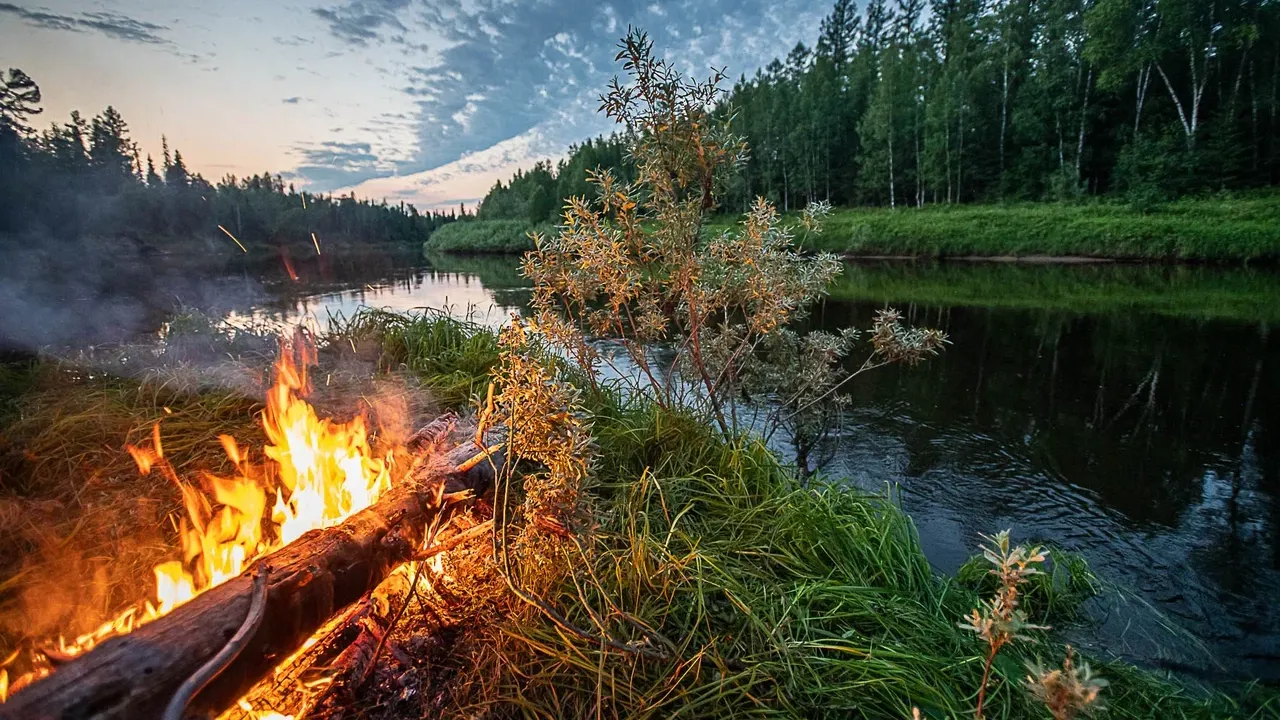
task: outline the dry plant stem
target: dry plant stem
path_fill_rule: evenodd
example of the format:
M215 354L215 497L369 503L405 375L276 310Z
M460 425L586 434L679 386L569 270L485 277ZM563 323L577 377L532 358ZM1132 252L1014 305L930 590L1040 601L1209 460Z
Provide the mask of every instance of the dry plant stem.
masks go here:
M499 443L491 445L456 467L455 472L462 473L466 473L502 449L503 445Z
M990 671L994 658L998 652L998 648L994 647L989 652L985 661L982 679L980 685L976 705L975 714L976 720L983 720L983 711L985 696L988 687Z
M492 530L494 522L490 519L443 541L431 545L415 556L413 560L425 560L452 549Z
M263 620L266 603L267 576L270 571L269 566L263 562L254 574L252 601L244 622L222 650L199 669L181 685L170 701L163 716L164 720L180 720L194 696L211 680L226 668L240 653Z
M1028 576L1040 574L1037 566L1044 562L1048 554L1038 547L1011 546L1008 530L989 536L983 536L989 543L983 545L983 555L994 568L988 572L1000 579L1000 586L993 598L983 602L979 609L974 609L959 627L974 631L989 645L975 711L976 720L982 720L984 703L992 665L995 657L1005 644L1024 637L1021 633L1026 630L1046 628L1027 622L1025 613L1019 608L1020 600L1019 586L1027 581Z
M619 651L640 654L661 659L666 657L665 653L643 646L622 643L602 635L598 635L579 627L547 603L525 591L517 585L505 537L507 515L510 505L510 496L512 464L508 462L495 479L501 486L501 493L495 493L495 502L492 541L494 556L500 558L504 580L511 592L522 601L536 608L563 630L589 641L601 643ZM517 418L512 417L509 422L514 436Z
M854 378L863 373L889 364L889 361L883 361L876 363L872 362L874 355L867 359L859 369L848 376L819 396L794 411L787 416L787 419L794 416L831 396ZM800 396L798 395L788 402L792 402ZM786 407L785 403L779 407Z

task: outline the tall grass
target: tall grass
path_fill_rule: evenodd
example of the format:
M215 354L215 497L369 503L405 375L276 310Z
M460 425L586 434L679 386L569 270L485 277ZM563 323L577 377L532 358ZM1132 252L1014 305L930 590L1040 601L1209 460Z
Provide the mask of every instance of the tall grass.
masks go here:
M474 629L464 640L451 693L458 712L541 717L910 717L913 706L929 717L971 717L983 669L980 641L956 625L984 590L981 578L961 582L935 574L924 555L912 522L891 499L820 481L805 488L762 444L746 439L726 442L698 419L604 391L584 394L599 457L589 489L595 514L581 551L570 550L565 564L578 570L541 598L577 627L594 628L603 636L651 650L632 654L563 630L562 625L531 609ZM1248 706L1221 694L1191 690L1150 672L1094 658L1093 663L1112 683L1107 701L1115 718L1190 718L1266 716L1262 698L1250 697ZM1050 642L1010 648L995 662L986 717L1020 718L1044 715L1022 686L1027 659L1061 657L1061 645ZM1097 584L1081 559L1067 555L1026 594L1029 613L1052 622L1069 622ZM423 346L430 354L479 353L455 320L421 316L404 321L422 327L412 332L440 340ZM466 332L491 333L462 325Z
M408 372L424 385L445 407L459 407L484 390L489 382L489 373L498 360L499 352L496 335L468 321L455 318L441 312L399 314L375 309L362 309L350 317L337 317L330 320L330 331L325 341L331 347L349 346L357 352L373 353L381 370Z
M1239 199L1186 199L1157 206L1146 213L1120 203L1096 202L1075 204L1035 203L988 205L930 205L923 208L844 208L833 211L824 223L823 233L800 240L806 250L833 252L857 256L964 257L1072 256L1120 260L1237 262L1280 261L1280 196L1263 195ZM456 222L436 230L426 244L426 250L466 253L521 253L534 247L525 233L535 228L520 220ZM707 228L710 234L728 227L739 219L726 213Z
M469 642L470 658L459 675L469 683L461 694L461 711L515 713L528 717L847 717L908 718L916 706L928 717L972 717L985 647L956 624L979 597L972 588L936 574L923 556L913 524L892 501L825 483L804 490L764 447L752 442L724 443L697 420L644 405L608 401L593 408L601 460L594 489L597 523L586 555L570 558L582 570L547 600L574 622L631 641L647 640L661 658L622 653L562 631L539 615L519 616L482 631ZM1263 715L1257 707L1243 709L1224 695L1194 693L1151 673L1104 662L1099 671L1114 681L1109 702L1113 718L1193 718ZM1051 643L1010 648L996 660L985 717L1022 718L1043 716L1043 709L1023 690L1024 662L1041 654L1061 656L1061 646Z

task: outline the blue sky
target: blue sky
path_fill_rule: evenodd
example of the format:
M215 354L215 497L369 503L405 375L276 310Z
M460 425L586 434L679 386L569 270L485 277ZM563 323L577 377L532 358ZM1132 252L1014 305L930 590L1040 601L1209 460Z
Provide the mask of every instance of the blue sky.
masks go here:
M711 66L727 66L731 77L750 73L801 41L811 43L830 0L684 0L676 2L547 0L322 0L313 2L134 0L0 2L0 66L24 68L43 88L46 111L40 122L64 121L72 109L92 116L111 103L121 112L144 151L159 156L162 133L190 165L210 179L270 170L314 191L354 191L361 196L409 201L425 208L474 203L495 181L542 158L558 158L571 143L612 128L597 112L598 96L614 73L614 46L629 24L648 29L660 51L687 71L705 74Z

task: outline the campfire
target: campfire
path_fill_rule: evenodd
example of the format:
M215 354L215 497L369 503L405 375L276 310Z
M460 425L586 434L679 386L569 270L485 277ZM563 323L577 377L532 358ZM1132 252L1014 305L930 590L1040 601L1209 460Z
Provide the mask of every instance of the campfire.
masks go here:
M298 678L308 669L304 697L320 702L328 685L363 676L381 648L394 605L402 612L421 572L441 572L440 554L488 528L462 514L477 492L491 483L502 460L496 430L443 416L427 423L400 447L375 452L363 413L345 422L321 417L306 398L310 391L307 369L316 362L315 347L299 335L283 345L261 419L268 442L258 454L225 435L218 438L236 471L232 476L180 477L166 458L161 424L154 425L149 445L126 447L142 474L161 473L180 489L186 515L179 525L180 557L155 566L153 594L91 632L38 650L34 670L12 681L0 675L1 718L80 717L109 718L210 716L230 711L240 717L282 720L293 715L256 709L246 696L268 675L275 681L274 695L281 696L280 675Z

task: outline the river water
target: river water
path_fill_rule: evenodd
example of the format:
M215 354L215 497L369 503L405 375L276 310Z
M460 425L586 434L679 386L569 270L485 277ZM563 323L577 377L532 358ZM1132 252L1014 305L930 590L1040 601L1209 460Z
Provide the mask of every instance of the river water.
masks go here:
M853 408L823 452L825 473L874 492L892 491L917 525L924 550L940 572L952 572L976 548L980 534L1011 527L1017 540L1049 543L1083 553L1108 590L1088 606L1092 620L1068 631L1070 639L1092 650L1209 679L1250 678L1280 681L1280 340L1272 330L1280 320L1280 276L1268 271L1179 267L881 263L851 265L810 322L821 328L868 327L876 310L893 305L911 322L943 328L953 341L944 354L913 368L885 368L859 378L852 387ZM494 327L524 306L530 295L514 258L379 258L375 260L325 258L228 272L203 297L218 298L217 309L234 324L326 324L330 316L368 306L403 310L446 307Z

